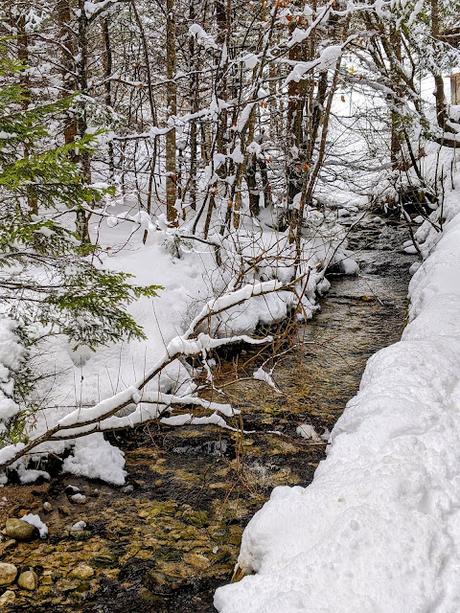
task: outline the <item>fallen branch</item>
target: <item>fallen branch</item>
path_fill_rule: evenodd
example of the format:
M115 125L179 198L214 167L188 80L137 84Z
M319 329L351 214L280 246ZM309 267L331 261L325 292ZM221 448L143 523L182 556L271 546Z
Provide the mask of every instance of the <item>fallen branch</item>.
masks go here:
M7 446L0 450L0 470L4 470L46 442L73 439L93 433L123 429L160 418L172 406L196 405L214 411L213 422L226 423L220 415L231 416L238 414L230 405L211 402L192 396L176 396L159 392L145 391L146 385L176 359L187 358L200 355L205 356L210 351L225 345L241 343L254 344L266 344L274 340L269 336L259 339L246 335L221 338L214 338L199 331L204 322L209 321L217 315L256 297L283 291L296 292L296 287L302 280L305 274L287 284L274 280L250 284L212 299L204 305L200 312L192 321L183 335L176 336L167 345L163 354L138 383L129 387L89 408L78 408L71 412L41 434L27 442ZM115 415L125 408L133 408L130 414L122 416ZM172 418L162 418L163 423L171 423ZM175 416L183 420L184 416Z

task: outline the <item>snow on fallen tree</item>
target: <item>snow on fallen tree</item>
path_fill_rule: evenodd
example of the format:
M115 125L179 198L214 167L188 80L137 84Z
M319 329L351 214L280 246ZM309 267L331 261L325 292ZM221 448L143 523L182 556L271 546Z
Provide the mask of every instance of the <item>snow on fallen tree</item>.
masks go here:
M411 307L409 323L400 342L380 351L369 360L357 396L350 401L333 431L327 459L319 465L312 483L307 487L277 487L263 508L252 519L244 532L236 576L247 575L241 581L218 589L215 598L215 605L220 613L323 612L349 613L380 612L385 613L427 611L447 613L460 610L460 590L458 578L460 559L460 319L460 204L457 191L452 191L446 198L444 210L432 214L445 217L445 233L436 232L436 224L424 223L417 237L426 260L419 267L410 284Z

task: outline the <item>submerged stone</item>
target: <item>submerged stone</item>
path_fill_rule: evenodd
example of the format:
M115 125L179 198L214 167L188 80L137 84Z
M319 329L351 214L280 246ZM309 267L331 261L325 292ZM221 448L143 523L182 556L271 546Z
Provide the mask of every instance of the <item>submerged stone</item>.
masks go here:
M15 565L7 563L0 563L0 585L3 586L13 583L17 575L17 568Z
M71 571L70 576L82 580L86 580L94 576L95 572L93 568L86 564L80 564Z
M8 604L10 604L14 602L16 597L14 592L11 590L6 590L0 597L0 607L2 607Z

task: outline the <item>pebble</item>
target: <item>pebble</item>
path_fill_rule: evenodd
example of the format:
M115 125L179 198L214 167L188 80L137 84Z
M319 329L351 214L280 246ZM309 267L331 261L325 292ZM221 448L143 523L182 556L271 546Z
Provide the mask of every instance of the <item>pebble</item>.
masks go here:
M17 541L14 539L10 539L8 540L0 543L0 556L3 556L5 553L7 551L14 548L17 544Z
M19 519L13 518L9 518L6 522L5 531L6 535L11 538L15 539L18 541L27 542L32 540L38 535L38 531L36 527L30 524Z
M6 590L0 598L0 607L4 607L3 606L11 603L14 602L15 598L15 593L10 590Z
M71 571L70 576L78 579L85 580L91 578L94 574L94 570L91 566L84 564L80 564Z
M121 491L126 494L133 492L134 488L135 487L131 484L124 486Z
M32 569L28 571L22 572L19 576L18 581L18 585L23 589L27 590L32 591L36 589L38 584L38 578L36 574Z
M45 512L51 512L53 509L52 504L47 501L43 503L43 508Z
M13 583L17 575L17 568L14 564L0 562L0 585L3 586Z
M80 492L80 488L79 488L76 486L71 485L67 485L64 491L69 495L74 494L76 494Z
M78 493L71 495L70 498L71 501L77 504L85 504L87 500L86 496L82 494Z

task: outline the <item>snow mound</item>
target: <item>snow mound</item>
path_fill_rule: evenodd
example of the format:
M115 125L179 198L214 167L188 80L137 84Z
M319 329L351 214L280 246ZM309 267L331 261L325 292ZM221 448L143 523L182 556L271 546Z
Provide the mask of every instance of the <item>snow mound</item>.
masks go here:
M446 226L441 238L425 223L420 227L417 239L427 260L416 271L409 288L411 299L410 320L401 341L375 354L368 362L357 396L350 401L332 433L327 459L321 463L310 487L276 487L270 499L251 521L244 532L238 564L247 573L256 572L241 581L218 589L215 596L215 605L220 613L397 613L454 613L460 610L460 444L460 201L453 191L445 204Z
M126 472L124 469L125 461L123 452L106 441L101 433L96 433L76 440L74 448L73 454L64 460L63 467L63 471L76 475L83 476L93 479L99 479L117 485L121 485L125 483Z

